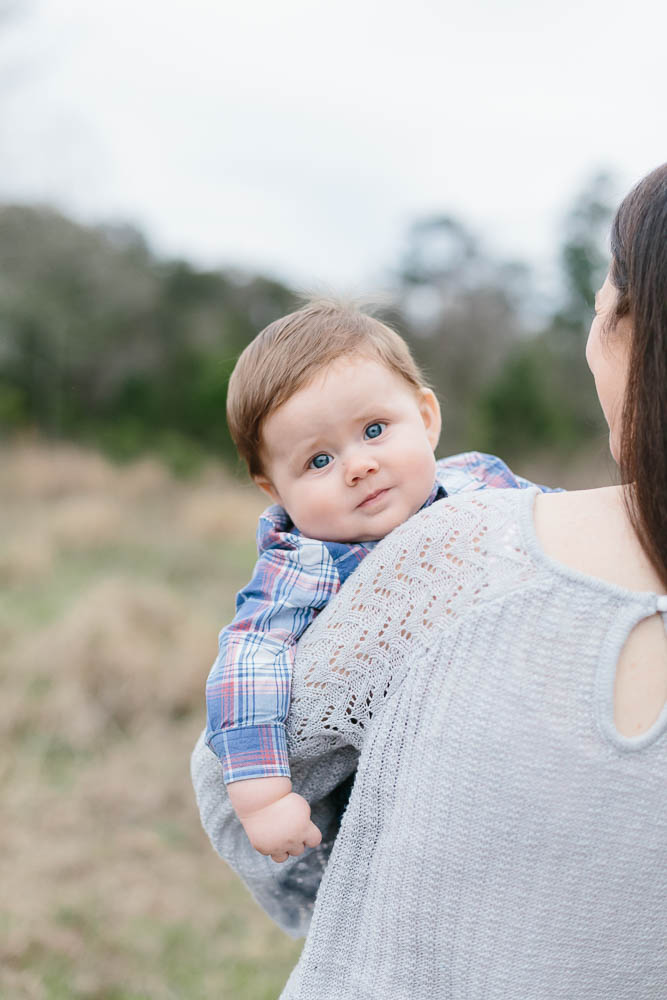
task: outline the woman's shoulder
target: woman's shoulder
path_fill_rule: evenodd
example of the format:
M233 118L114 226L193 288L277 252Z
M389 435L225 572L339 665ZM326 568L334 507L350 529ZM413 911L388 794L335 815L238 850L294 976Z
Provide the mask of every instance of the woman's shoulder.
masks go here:
M541 496L536 499L534 513L534 531L537 545L541 553L562 567L631 591L663 593L664 586L631 525L627 510L624 488L619 486Z
M531 572L531 560L519 543L516 530L517 511L530 500L527 490L481 491L439 500L398 527L377 545L301 638L297 651L288 731L302 755L312 743L318 749L327 738L360 748L365 727L383 711L391 691L397 691L414 660L428 658L440 644L440 636L484 604L520 584L525 587Z
M412 517L389 534L368 557L354 576L356 593L380 592L389 605L396 600L406 604L433 603L435 594L446 594L449 602L447 616L454 616L454 604L471 607L509 586L519 574L525 583L539 568L526 541L535 497L539 491L535 488L526 490L510 489L476 491L443 498Z
M483 537L487 544L494 541L494 531L509 525L515 526L518 532L522 521L529 520L538 487L528 489L506 488L500 489L490 488L454 494L440 500L411 518L392 532L378 548L382 549L387 543L408 545L416 557L420 538L432 540L432 536L456 546L471 543L478 546Z

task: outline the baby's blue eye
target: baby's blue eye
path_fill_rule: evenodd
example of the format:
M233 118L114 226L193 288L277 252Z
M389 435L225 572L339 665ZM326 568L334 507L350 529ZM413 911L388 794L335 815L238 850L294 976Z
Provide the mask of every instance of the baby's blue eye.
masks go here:
M382 433L386 426L387 425L381 422L377 422L368 426L365 431L365 436L370 439L378 438Z
M326 467L332 460L331 456L325 453L320 453L311 460L309 464L309 468L318 469L322 469Z

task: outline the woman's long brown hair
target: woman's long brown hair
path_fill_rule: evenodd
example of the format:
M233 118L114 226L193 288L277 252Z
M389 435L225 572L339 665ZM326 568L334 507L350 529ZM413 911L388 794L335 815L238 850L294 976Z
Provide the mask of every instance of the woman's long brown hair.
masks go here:
M626 486L626 505L631 522L646 553L667 590L667 162L649 174L628 194L620 206L612 225L610 278L618 293L614 320L628 315L632 324L632 341L623 410L620 463L622 481Z

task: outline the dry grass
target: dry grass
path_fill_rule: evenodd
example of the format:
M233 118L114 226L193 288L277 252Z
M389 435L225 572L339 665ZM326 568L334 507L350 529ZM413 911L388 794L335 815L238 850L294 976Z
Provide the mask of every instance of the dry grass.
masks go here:
M204 998L268 1000L277 996L300 950L263 916L243 887L215 855L200 828L189 782L189 753L203 720L203 684L216 648L217 629L232 613L234 592L246 578L254 557L254 530L261 499L235 485L219 469L209 468L195 485L176 482L155 462L143 462L119 470L97 455L68 447L47 448L32 444L0 452L0 685L0 737L6 750L0 765L2 812L0 819L0 996L18 1000L164 1000Z

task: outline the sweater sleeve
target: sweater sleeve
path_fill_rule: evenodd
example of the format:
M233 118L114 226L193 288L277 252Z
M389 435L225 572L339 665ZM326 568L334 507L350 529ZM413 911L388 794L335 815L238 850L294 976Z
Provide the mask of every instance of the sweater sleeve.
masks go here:
M228 800L217 761L201 738L192 757L192 776L203 825L215 849L242 878L265 911L291 935L306 933L318 887L340 822L350 784L366 735L411 669L417 669L450 622L467 613L488 593L483 555L485 527L480 521L484 502L473 495L466 497L464 512L458 497L441 500L396 529L367 557L300 640L295 661L287 735L294 789L310 802L313 820L323 833L322 845L279 865L253 851Z
M202 824L214 849L241 878L260 906L286 933L295 938L304 936L308 930L318 889L332 849L349 795L358 757L350 748L329 752L310 760L292 759L292 788L310 802L312 819L322 833L322 840L318 847L306 850L302 855L278 864L253 849L230 802L222 777L219 761L207 746L203 730L191 756L191 775Z
M290 733L295 755L305 760L326 748L350 746L360 751L368 732L409 673L427 658L445 630L492 595L484 553L486 533L484 495L471 495L442 499L398 527L375 548L299 643L295 667L295 681L290 712Z
M292 681L292 703L286 725L293 789L309 801L313 821L323 833L321 845L279 865L258 853L251 846L229 800L218 761L201 735L192 755L191 773L202 824L215 850L243 880L262 909L288 933L296 938L307 933L315 899L343 814L365 729L398 679L404 658L417 655L417 628L401 625L411 608L419 606L411 600L405 545L400 541L400 529L374 549L299 641ZM400 616L396 600L396 586L402 595ZM444 500L428 509L433 511L448 501ZM419 522L424 515L418 515L410 522Z

